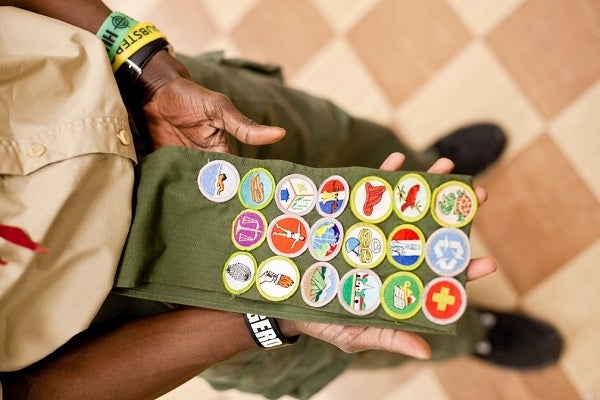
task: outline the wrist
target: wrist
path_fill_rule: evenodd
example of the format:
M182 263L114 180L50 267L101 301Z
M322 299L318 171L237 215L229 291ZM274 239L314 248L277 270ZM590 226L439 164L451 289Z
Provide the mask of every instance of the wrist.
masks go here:
M256 314L244 313L242 316L250 336L259 347L265 349L271 349L295 343L298 339L298 335L290 336L285 335L282 331L277 320L269 317ZM293 330L290 325L285 327L288 332L292 332Z

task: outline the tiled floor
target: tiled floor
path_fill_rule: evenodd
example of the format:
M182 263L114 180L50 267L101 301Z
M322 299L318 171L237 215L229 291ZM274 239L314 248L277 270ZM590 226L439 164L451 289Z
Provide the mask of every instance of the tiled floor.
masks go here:
M469 285L470 299L505 309L521 309L556 323L566 338L566 352L558 365L539 372L519 373L492 367L465 357L441 364L410 364L386 371L345 373L314 398L318 400L344 399L600 399L600 306L597 287L600 283L600 61L600 1L594 0L222 0L109 0L110 5L139 19L152 20L164 31L179 52L191 54L222 48L230 55L282 64L289 84L329 98L354 113L394 127L400 137L421 150L435 138L459 126L480 120L492 120L504 126L511 141L500 163L478 180L489 190L490 198L477 217L473 235L475 253L493 255L502 269L493 276ZM196 378L162 399L256 399L236 392L215 392Z

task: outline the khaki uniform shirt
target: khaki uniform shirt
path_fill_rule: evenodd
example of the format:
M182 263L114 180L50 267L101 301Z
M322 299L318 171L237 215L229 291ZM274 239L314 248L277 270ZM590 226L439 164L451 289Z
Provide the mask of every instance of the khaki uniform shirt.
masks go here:
M0 238L0 256L7 264L0 266L0 371L18 370L43 358L88 326L112 286L117 265L131 221L131 199L133 184L133 166L136 159L125 107L120 98L103 45L94 35L59 21L10 7L0 7L0 225L19 227L49 251L35 252Z

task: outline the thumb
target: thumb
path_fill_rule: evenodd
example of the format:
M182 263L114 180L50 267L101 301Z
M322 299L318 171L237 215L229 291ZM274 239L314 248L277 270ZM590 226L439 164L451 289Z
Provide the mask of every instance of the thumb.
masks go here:
M228 108L223 114L224 129L236 138L243 143L253 145L262 145L271 144L280 141L286 134L285 129L278 127L258 124L247 117L243 114L230 102Z

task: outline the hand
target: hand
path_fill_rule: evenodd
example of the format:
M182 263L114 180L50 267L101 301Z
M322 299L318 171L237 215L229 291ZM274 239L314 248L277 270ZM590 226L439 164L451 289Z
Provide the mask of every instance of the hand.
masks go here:
M206 89L189 79L189 73L183 65L162 50L152 58L144 69L139 81L145 99L141 101L143 122L152 139L154 150L163 146L185 146L210 151L231 153L228 132L242 142L253 145L262 145L276 142L283 138L285 132L284 128L259 125L243 115L225 95Z
M301 321L284 320L279 322L284 334L291 336L299 333L303 333L332 344L346 352L353 353L371 349L382 350L404 354L419 359L429 359L431 355L431 350L427 342L417 333L399 330L370 327L349 326ZM467 280L474 280L488 275L495 271L497 265L491 258L476 258L471 260L467 268ZM405 157L399 153L392 153L383 163L380 168L389 171L398 170L403 164ZM438 159L427 172L442 174L450 173L455 165L448 159ZM479 204L483 204L487 198L487 193L482 187L475 187L475 191Z

